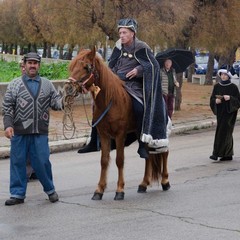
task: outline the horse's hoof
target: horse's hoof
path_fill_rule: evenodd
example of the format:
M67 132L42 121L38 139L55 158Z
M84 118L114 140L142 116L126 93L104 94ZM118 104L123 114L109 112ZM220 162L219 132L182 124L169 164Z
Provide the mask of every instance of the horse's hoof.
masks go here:
M161 184L162 186L163 191L166 191L170 189L170 183L168 182L165 184Z
M115 194L114 200L124 200L124 192L116 192L116 196Z
M146 193L147 187L143 186L144 185L139 185L138 188L137 192L140 193Z
M101 193L95 192L92 198L92 200L102 200L103 193Z

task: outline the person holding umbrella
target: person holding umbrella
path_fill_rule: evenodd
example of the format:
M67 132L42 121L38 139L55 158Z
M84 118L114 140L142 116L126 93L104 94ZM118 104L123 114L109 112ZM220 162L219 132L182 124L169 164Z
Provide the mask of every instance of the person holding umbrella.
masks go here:
M167 50L157 53L156 58L160 66L161 70L162 84L163 96L166 102L167 107L168 111L169 117L172 118L173 109L175 94L176 96L176 87L179 87L179 84L176 79L176 74L179 73L183 73L187 68L187 67L195 61L193 53L191 51L184 49L169 48Z
M172 61L171 59L167 59L164 61L164 65L162 69L161 67L162 86L163 97L165 101L168 113L169 118L172 119L172 116L174 108L174 99L176 95L176 87L179 87L179 83L176 79L176 74L175 70L172 66Z

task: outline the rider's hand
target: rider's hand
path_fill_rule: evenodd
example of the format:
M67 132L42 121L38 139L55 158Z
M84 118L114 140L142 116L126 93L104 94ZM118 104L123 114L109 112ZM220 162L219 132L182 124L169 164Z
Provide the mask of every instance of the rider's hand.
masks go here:
M134 69L127 73L126 76L127 78L131 79L137 76L138 71L135 67Z

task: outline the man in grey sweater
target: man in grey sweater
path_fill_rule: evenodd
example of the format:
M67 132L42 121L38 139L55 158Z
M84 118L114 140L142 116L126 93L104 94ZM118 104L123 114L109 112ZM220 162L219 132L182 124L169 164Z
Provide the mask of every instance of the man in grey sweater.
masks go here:
M40 77L38 73L40 66L41 57L35 53L31 52L24 56L24 62L26 73L22 76L10 82L6 91L3 103L3 117L5 136L11 140L10 161L10 198L4 204L8 206L24 203L27 185L26 160L29 156L33 169L34 169L39 180L43 187L44 192L48 195L50 202L55 202L59 200L53 182L51 164L49 160L50 153L49 148L48 141L49 109L58 110L62 110L62 101L61 97L56 91L53 85L48 79Z

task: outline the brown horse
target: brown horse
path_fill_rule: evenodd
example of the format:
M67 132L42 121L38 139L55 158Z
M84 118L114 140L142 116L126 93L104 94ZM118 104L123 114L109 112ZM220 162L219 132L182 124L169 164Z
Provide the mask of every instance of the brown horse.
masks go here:
M132 109L132 101L130 96L124 88L124 83L118 76L113 73L100 56L97 55L95 49L89 50L85 49L80 51L78 55L72 60L69 67L70 73L70 82L67 83L67 87L71 87L82 93L91 92L94 102L93 122L98 122L97 127L98 133L100 137L101 147L101 167L100 180L92 198L94 200L101 200L105 189L107 185L107 174L110 158L110 151L111 139L115 139L116 145L116 164L118 168L118 179L116 193L114 200L124 200L124 187L125 183L124 178L124 145L127 134L128 133L136 130L135 122ZM168 179L168 172L167 165L168 151L156 154L149 154L149 158L146 161L144 177L138 188L138 192L146 192L147 186L151 184L151 181L159 181L160 177L162 177L161 182L163 190L168 190L170 186Z

